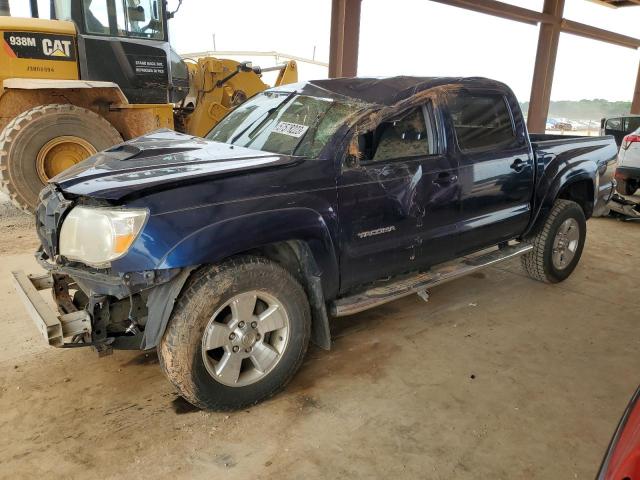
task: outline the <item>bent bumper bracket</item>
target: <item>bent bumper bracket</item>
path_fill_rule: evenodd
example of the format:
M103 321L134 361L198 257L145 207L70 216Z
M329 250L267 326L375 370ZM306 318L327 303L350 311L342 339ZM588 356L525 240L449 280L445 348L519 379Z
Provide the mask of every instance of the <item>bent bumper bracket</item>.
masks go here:
M12 275L16 291L23 302L33 321L43 337L48 344L55 347L64 347L64 337L73 337L80 334L87 334L91 332L91 320L89 315L84 309L59 316L46 302L37 290L49 289L53 287L53 281L51 274L37 275L27 275L21 271L13 271Z

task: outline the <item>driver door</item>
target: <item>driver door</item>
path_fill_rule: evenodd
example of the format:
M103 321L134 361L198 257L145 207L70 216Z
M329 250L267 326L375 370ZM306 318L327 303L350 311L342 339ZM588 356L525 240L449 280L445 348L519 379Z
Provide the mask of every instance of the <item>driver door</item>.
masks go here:
M344 165L338 180L338 209L341 249L341 291L378 279L423 267L449 255L459 209L457 194L457 167L455 160L440 152L431 105L422 105L405 112L360 137L363 155L357 165L351 167Z

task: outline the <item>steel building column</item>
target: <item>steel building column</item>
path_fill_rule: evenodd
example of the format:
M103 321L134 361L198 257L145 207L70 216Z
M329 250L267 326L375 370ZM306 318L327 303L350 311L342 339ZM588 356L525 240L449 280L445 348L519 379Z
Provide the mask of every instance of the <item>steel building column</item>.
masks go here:
M634 93L631 108L631 112L629 113L636 114L640 114L640 64L637 75Z
M544 4L543 13L553 16L554 22L542 23L540 27L535 66L533 76L527 122L529 131L533 133L541 133L545 131L546 120L548 113L555 66L564 7L564 0L545 0Z
M344 77L352 77L357 75L359 36L360 22L361 0L332 0L329 69L329 78Z

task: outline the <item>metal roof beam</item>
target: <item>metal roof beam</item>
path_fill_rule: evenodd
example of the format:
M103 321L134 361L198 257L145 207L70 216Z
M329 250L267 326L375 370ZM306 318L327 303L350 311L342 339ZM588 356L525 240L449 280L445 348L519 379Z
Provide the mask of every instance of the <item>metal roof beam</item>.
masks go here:
M533 25L540 23L554 25L559 23L562 32L580 36L621 46L636 49L640 48L640 39L602 29L571 20L563 19L547 13L539 12L494 0L430 0L435 2L507 19Z
M494 0L432 0L432 1L477 12L533 25L536 25L541 22L552 23L556 21L554 17L550 15L521 7Z
M561 31L567 33L580 36L591 39L605 42L624 47L635 49L640 48L640 39L613 32L595 27L570 20L563 19L561 25Z

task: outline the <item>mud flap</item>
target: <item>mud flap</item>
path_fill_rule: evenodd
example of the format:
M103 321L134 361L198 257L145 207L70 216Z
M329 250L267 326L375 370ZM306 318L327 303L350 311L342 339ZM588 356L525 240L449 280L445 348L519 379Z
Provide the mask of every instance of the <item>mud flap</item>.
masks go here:
M140 347L143 350L154 348L158 345L166 328L170 316L173 310L174 304L184 285L191 273L197 266L186 268L169 282L159 285L151 291L147 300L148 318L145 328Z

